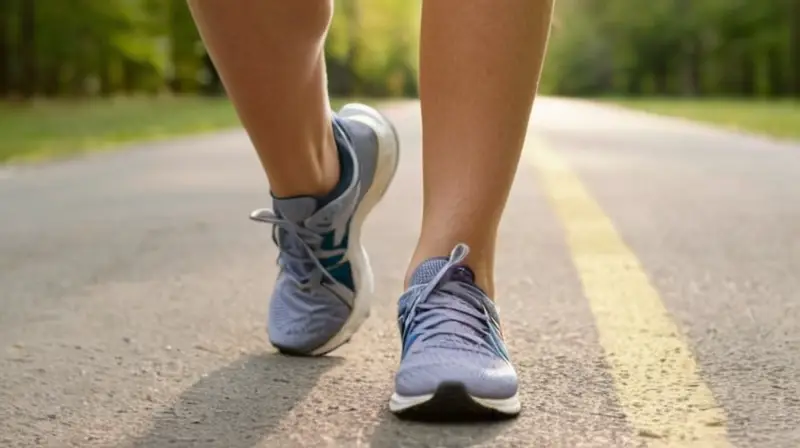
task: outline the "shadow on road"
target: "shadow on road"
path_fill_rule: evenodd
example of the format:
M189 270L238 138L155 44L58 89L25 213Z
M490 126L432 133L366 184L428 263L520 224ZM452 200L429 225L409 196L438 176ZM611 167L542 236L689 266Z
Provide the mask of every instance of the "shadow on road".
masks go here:
M472 422L444 424L440 423L422 423L400 420L385 409L380 418L381 422L373 433L367 445L372 448L417 447L456 447L491 446L493 440L505 430L513 421L491 422Z
M152 427L148 433L132 442L129 446L133 448L184 447L208 447L249 448L255 446L278 426L281 420L315 385L321 375L340 362L341 358L330 357L318 358L295 358L272 353L247 356L211 373L193 385L181 395L175 405L155 415Z

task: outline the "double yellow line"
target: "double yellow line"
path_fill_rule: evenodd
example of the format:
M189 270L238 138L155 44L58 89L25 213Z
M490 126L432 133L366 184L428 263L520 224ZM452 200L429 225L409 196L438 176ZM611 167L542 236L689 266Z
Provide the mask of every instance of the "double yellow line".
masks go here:
M636 256L620 237L613 224L563 159L540 139L529 134L523 157L535 166L549 201L562 221L573 260L594 315L600 340L607 358L621 405L639 438L649 446L680 446L715 447L729 446L724 412L716 402L710 389L699 375L697 363L680 330L671 318L657 292L648 279Z

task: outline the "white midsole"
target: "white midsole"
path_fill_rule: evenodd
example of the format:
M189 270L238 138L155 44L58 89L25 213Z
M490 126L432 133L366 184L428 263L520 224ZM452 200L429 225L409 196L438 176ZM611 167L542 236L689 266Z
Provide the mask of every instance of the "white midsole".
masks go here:
M483 407L489 409L505 414L512 415L518 414L521 409L521 404L517 393L511 397L504 399L497 399L481 398L469 395L471 399ZM416 396L404 396L394 393L390 400L389 406L391 412L400 412L427 402L433 398L435 394L428 394Z
M325 354L347 342L369 316L371 305L370 300L374 290L374 278L367 253L361 242L361 234L362 226L369 213L384 195L396 171L399 160L399 145L391 124L376 110L368 106L359 104L348 104L341 109L340 116L359 121L368 125L376 131L378 143L378 154L374 177L369 189L358 206L350 223L349 240L347 256L351 266L356 292L351 313L344 325L336 335L323 345L309 353L314 356ZM348 112L355 112L355 115L347 115Z

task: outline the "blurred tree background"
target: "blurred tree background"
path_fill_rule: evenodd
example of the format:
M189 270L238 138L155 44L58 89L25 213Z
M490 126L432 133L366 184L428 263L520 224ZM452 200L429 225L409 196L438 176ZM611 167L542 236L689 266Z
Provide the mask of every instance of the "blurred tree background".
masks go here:
M557 0L558 8L542 87L544 91L573 96L609 95L614 96L769 97L800 96L800 0Z
M222 90L219 79L201 43L185 2L181 0L0 0L0 98L27 99L35 97L86 97L141 93L220 94ZM338 0L326 53L328 60L332 94L343 96L412 96L416 94L416 60L418 41L419 0Z
M800 96L800 0L647 0L558 0L554 29L541 91L563 95L666 96L737 96L754 97ZM159 92L218 94L222 92L218 77L202 47L185 3L180 0L0 0L0 98L101 96ZM415 96L420 0L338 0L327 48L330 88L334 96Z
M120 143L160 138L239 126L239 122L195 29L185 0L0 0L0 164L16 161L35 160L112 147ZM540 93L567 96L602 97L621 105L789 138L800 138L800 0L556 0L556 13ZM326 47L330 90L334 108L349 97L363 98L416 97L421 0L336 0L334 17Z

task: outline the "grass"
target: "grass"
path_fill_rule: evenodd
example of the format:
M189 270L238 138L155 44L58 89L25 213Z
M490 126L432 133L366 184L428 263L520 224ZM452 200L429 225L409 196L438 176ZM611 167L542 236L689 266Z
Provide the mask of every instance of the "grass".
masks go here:
M69 102L63 101L41 101L26 105L0 104L0 163L36 161L71 156L84 152L111 149L123 143L144 141L224 129L239 126L239 122L231 103L226 98L167 97L163 98L117 98L113 99ZM780 138L800 140L800 102L787 100L782 101L664 99L604 99L623 106L660 114L680 117L713 124L728 128L753 132ZM343 101L335 100L334 107L338 107Z
M85 152L111 149L123 143L146 141L237 127L239 122L231 103L224 98L176 97L159 98L118 98L106 100L74 101L39 101L24 105L0 103L0 164L6 163L31 162L71 156ZM334 101L337 106L342 102Z
M725 128L751 132L784 139L800 139L800 102L789 100L738 100L684 99L614 99L609 101L624 106L664 115L674 116L717 125Z

